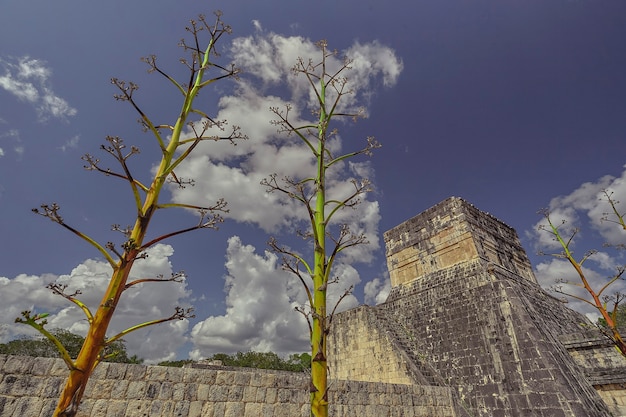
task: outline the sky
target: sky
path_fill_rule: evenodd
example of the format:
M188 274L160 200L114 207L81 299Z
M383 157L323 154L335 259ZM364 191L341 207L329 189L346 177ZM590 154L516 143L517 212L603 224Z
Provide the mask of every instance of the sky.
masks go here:
M314 165L301 144L276 132L269 106L294 105L293 118L310 121L310 94L290 71L297 58L317 58L316 41L326 39L330 47L354 60L348 79L355 91L345 105L364 107L367 119L337 124L339 134L333 145L337 151L358 150L371 135L383 145L370 157L354 158L331 173L331 192L342 193L349 178L369 177L374 186L357 210L341 214L341 220L367 235L370 244L345 253L334 272L340 282L329 290L334 301L352 284L355 292L340 303L340 309L383 302L389 288L382 233L450 196L460 196L516 229L543 286L548 289L559 279L570 279L573 270L560 259L536 253L559 251L546 233L538 230L541 208L549 208L557 221L566 220L565 232L580 228L571 246L579 256L594 248L600 251L585 264L596 285L625 263L623 255L602 243L625 244L626 234L613 223L600 220L609 207L600 199L605 188L626 204L626 3L620 0L488 1L286 1L198 1L104 2L0 0L0 313L0 344L28 333L26 326L12 323L22 310L50 313L49 326L84 332L87 324L79 311L44 287L53 281L81 291L84 303L97 307L110 270L96 250L30 209L56 201L66 222L102 242L121 240L110 225L133 223L132 198L122 182L83 169L82 155L89 153L115 169L115 164L99 148L109 134L141 149L130 165L138 177L147 179L159 157L158 149L136 122L138 116L127 103L115 102L111 76L138 83L137 102L156 123L174 123L181 98L162 76L148 73L140 57L156 54L160 65L182 81L186 73L179 60L183 52L177 45L190 19L220 9L233 32L219 42L222 63L234 63L244 71L239 81L224 81L202 92L198 104L206 113L240 127L249 138L243 142L202 144L176 174L196 181L193 187L167 189L165 201L206 204L225 197L230 209L219 229L194 231L156 245L135 266L133 277L165 276L185 270L185 282L148 284L124 294L109 334L143 321L170 316L176 306L195 307L195 318L160 325L125 336L129 352L153 362L251 350L287 353L308 351L306 322L293 308L304 303L304 291L297 280L281 269L280 257L268 250L270 236L304 253L307 245L294 236L305 214L292 203L268 192L259 182L271 174L300 175ZM182 211L155 217L153 236L195 224L195 214ZM570 301L570 306L590 315L593 311L582 302Z

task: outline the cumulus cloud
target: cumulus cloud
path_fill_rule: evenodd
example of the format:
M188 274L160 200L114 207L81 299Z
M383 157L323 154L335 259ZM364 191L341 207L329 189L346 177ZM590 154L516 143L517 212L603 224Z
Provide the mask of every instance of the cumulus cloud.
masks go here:
M366 283L364 288L365 302L367 304L372 304L377 305L385 302L391 290L391 283L389 278L384 279L376 278Z
M46 66L44 61L24 56L19 58L0 59L0 65L4 71L4 75L0 75L0 87L16 97L18 100L26 102L34 106L38 113L40 121L44 121L51 117L62 119L73 116L77 113L76 109L71 107L68 103L54 92L49 81L52 74L52 70Z
M266 190L258 183L276 172L278 177L300 178L315 170L315 161L306 145L292 137L275 132L277 127L268 123L275 118L269 107L284 108L287 104L291 104L290 119L296 126L308 123L312 94L305 76L295 76L291 70L298 57L319 59L319 50L315 43L301 37L286 37L272 33L234 39L231 52L235 63L250 77L241 80L234 95L221 97L217 118L238 126L250 136L250 140L238 142L237 146L219 142L205 143L195 149L191 157L177 169L177 176L196 179L196 187L172 188L173 199L178 202L200 205L223 197L228 201L230 209L229 217L237 221L256 224L270 234L293 229L306 219L306 213L292 200ZM375 42L367 44L356 44L345 53L354 53L353 69L345 74L357 94L344 96L343 105L350 107L367 105L364 94L374 90L376 81L382 77L385 86L393 85L402 69L402 62L391 49ZM378 249L378 234L379 208L376 202L366 200L353 212L346 211L337 216L337 221L350 219L352 231L365 233L370 241L369 252L353 253L353 257L368 262L372 252ZM334 198L338 198L353 190L350 180L373 174L368 163L352 162L336 165L328 174L328 193ZM333 152L338 153L343 149L342 139L339 135L331 144ZM339 58L330 57L327 66L338 68L343 64ZM355 151L366 145L364 137L361 143L351 139ZM286 98L281 98L267 91L285 90Z
M194 326L191 333L194 349L191 353L191 357L197 359L218 352L234 352L249 349L259 351L271 350L276 352L307 350L306 324L303 317L293 309L304 301L303 291L294 277L280 268L280 261L276 255L267 251L262 255L256 254L253 246L243 244L239 237L233 237L228 240L225 285L227 309L225 315L209 317Z
M306 230L307 214L298 202L279 193L269 193L259 183L274 174L279 178L301 179L315 173L315 161L306 145L293 136L278 133L275 125L269 123L278 117L270 111L270 107L284 109L290 104L289 118L294 125L315 124L310 115L317 102L305 76L295 76L292 70L298 59L318 61L320 54L318 46L308 39L296 36L287 37L262 31L260 22L254 22L257 32L255 36L234 38L231 51L234 63L245 71L234 93L221 98L216 118L238 127L251 138L234 146L226 142L203 142L177 170L177 176L197 179L194 187L171 189L174 202L203 205L222 197L228 201L230 212L226 216L236 221L253 224L272 234L292 234L298 227ZM243 244L237 236L229 240L227 256L226 297L227 310L224 315L208 317L193 327L192 336L194 347L191 356L197 359L218 352L230 352L247 349L285 352L309 350L305 319L293 309L306 303L305 295L299 281L292 275L281 270L279 259L272 253L257 254L254 247ZM375 42L364 44L357 43L347 50L326 60L330 72L337 71L344 63L342 56L347 56L353 60L345 74L355 94L345 95L341 102L343 112L364 106L366 114L369 100L377 86L393 87L404 66L392 49ZM380 215L378 202L365 197L356 208L339 211L333 220L333 225L348 224L352 232L365 235L370 244L346 249L336 263L334 273L339 279L337 284L329 286L329 306L333 306L347 288L360 282L359 273L350 265L360 262L370 262L380 246L378 234ZM347 161L335 165L328 173L326 186L329 198L341 200L355 191L352 182L374 177L370 163L361 161ZM351 140L350 149L344 150L343 138L339 134L328 143L334 155L357 150L366 146L365 137ZM342 300L341 309L357 306L358 301L352 294ZM218 130L209 133L220 135Z
M624 265L623 254L610 246L603 249L603 242L612 245L626 245L626 231L616 222L616 218L604 192L609 193L616 204L617 213L626 214L626 169L620 177L604 176L593 182L586 182L569 194L556 197L550 201L548 208L552 222L560 227L561 236L566 240L577 230L576 234L570 245L576 259L580 261L586 251L600 249L587 259L584 272L592 287L598 292L615 274L618 267ZM560 287L564 291L589 300L589 295L582 289L574 285L563 284L562 281L576 283L581 282L573 268L565 259L556 258L539 264L535 272L537 279L544 287L554 289L555 285ZM534 231L527 234L534 242L538 249L558 254L563 249L550 233L539 229L546 226L546 221L543 219L535 225ZM589 304L569 297L571 307L586 314L595 321L598 312ZM610 296L616 292L625 293L626 283L622 280L618 280L607 289L603 295Z
M261 23L256 22L257 36L234 39L231 52L234 60L251 78L242 78L233 94L223 96L219 102L219 113L215 118L240 127L251 138L234 146L226 142L203 142L176 172L178 177L196 179L195 187L171 188L173 201L204 206L223 197L229 202L230 219L256 225L269 233L290 235L307 221L307 214L295 201L267 191L259 182L275 173L279 177L300 178L315 170L315 161L306 145L291 137L277 133L270 107L284 108L291 104L290 119L296 125L311 123L310 112L314 97L305 78L295 77L291 70L298 57L318 59L320 52L314 43L302 37L286 37L262 31ZM227 310L224 314L204 318L191 329L192 357L197 358L217 352L231 352L248 349L273 351L283 353L310 350L305 318L295 311L295 306L306 306L305 292L297 278L282 270L278 257L271 252L258 253L254 247L243 243L238 237L232 237L228 243L225 284ZM0 278L0 313L10 321L22 311L36 306L51 313L49 325L84 334L87 327L80 310L43 288L50 282L68 283L68 291L81 290L86 305L97 305L111 268L106 263L88 259L66 276ZM371 244L346 250L336 262L333 272L337 282L328 287L328 304L331 309L350 287L359 284L361 278L351 263L370 262L379 246L378 225L380 218L378 202L365 198L357 209L341 211L334 219L335 223L348 223L353 232L365 235ZM42 118L72 116L77 112L53 93L49 86L51 72L43 62L24 57L14 62L1 61L6 73L0 78L0 86L18 98L35 106ZM367 105L377 85L392 86L396 81L403 65L390 48L374 43L356 44L345 54L353 54L352 70L345 73L357 94L346 96L342 104L346 110ZM185 285L148 284L125 293L110 329L110 335L138 322L170 315L174 306L185 302L190 297ZM176 349L186 341L187 321L161 325L126 337L129 351L152 361L173 359ZM354 189L350 181L373 176L373 170L367 162L351 161L337 164L328 173L327 190L332 199L350 195ZM169 258L173 253L170 246L156 245L148 259L137 262L134 274L152 276L159 273L166 275L172 272ZM359 305L356 297L351 294L343 297L338 311ZM2 328L4 340L23 331L5 321ZM344 146L338 134L328 145L332 153L339 154ZM328 59L329 68L339 69L343 62L338 56ZM17 302L2 302L2 298L11 294L28 294L33 297L16 297ZM75 146L79 139L78 135L64 143L62 151ZM357 150L367 145L363 137L362 143L347 151Z
M549 261L540 263L536 268L535 273L537 280L546 288L552 291L559 290L555 295L567 302L569 307L584 314L594 323L600 316L596 308L590 304L579 299L563 294L564 293L577 297L590 300L589 294L582 288L578 284L580 280L576 272L570 264L566 260L560 259L552 259ZM589 283L597 291L605 284L616 271L599 270L592 267L588 268L584 266L583 271ZM616 292L624 293L626 290L626 284L622 281L618 281L610 287L604 295L610 296Z
M62 328L84 336L88 328L84 315L80 309L63 298L54 294L44 286L53 282L67 286L67 292L81 291L80 300L94 311L99 304L111 274L111 268L108 263L98 260L89 259L76 267L68 274L59 276L51 275L33 276L23 274L11 279L0 276L0 343L4 343L21 335L36 335L28 326L12 323L24 310L50 313L48 328ZM190 293L186 283L163 282L139 284L125 292L118 306L108 332L111 336L133 325L147 321L172 316L175 306L187 306ZM124 337L129 353L145 358L149 363L175 359L177 349L185 343L189 323L183 320L159 325L134 332ZM169 259L173 254L173 248L168 245L157 244L147 251L149 257L137 261L131 275L131 279L151 277L161 274L168 277L173 271Z
M550 213L550 217L555 225L561 225L565 236L569 236L575 229L579 229L583 223L589 224L595 232L599 233L606 243L613 244L623 244L626 239L626 232L620 227L616 227L615 222L616 218L604 192L608 192L616 205L617 212L621 214L626 213L626 169L619 177L606 175L594 182L585 182L570 194L556 197L551 200L547 208ZM539 247L555 249L559 247L558 242L554 241L549 234L539 229L546 226L546 221L543 219L535 225L534 231L530 233L529 237L533 238ZM584 236L579 234L579 238Z
M190 355L195 360L220 352L229 353L248 350L261 351L271 351L283 354L310 350L307 324L303 315L297 312L295 307L306 307L306 296L300 281L292 274L282 270L280 259L273 253L266 251L262 254L257 254L255 247L243 244L239 237L235 236L228 240L225 285L227 310L224 315L208 317L194 326L191 333L194 348ZM358 284L360 280L358 273L352 266L341 264L335 268L335 274L338 278L338 283L329 286L328 295L328 305L332 308L349 287ZM350 294L338 305L337 312L359 305L356 297Z

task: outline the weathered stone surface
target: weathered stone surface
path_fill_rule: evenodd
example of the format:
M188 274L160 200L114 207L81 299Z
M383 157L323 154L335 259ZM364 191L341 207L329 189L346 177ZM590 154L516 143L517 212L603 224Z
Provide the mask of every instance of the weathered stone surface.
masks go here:
M626 362L601 335L591 330L586 320L540 289L514 230L462 200L453 197L385 233L389 269L393 287L385 304L376 307L362 306L335 316L328 350L332 382L330 386L330 414L336 417L583 417L626 416ZM309 417L308 379L302 374L201 365L191 369L103 363L93 373L77 417L226 417ZM0 354L0 417L29 416L50 417L68 370L60 359L8 357Z
M343 377L368 381L396 382L456 387L456 396L475 416L609 416L609 411L587 377L593 372L584 369L584 361L588 366L609 363L623 375L626 363L621 355L608 359L601 346L587 340L585 348L598 347L594 354L586 353L575 361L576 349L564 342L565 334L577 341L590 325L586 318L570 310L540 288L515 231L500 221L458 198L451 198L385 233L385 239L392 290L386 302L378 307L363 307L336 315L331 332L330 368Z
M193 417L258 416L279 417L308 416L308 382L306 374L246 369L200 369L186 368L173 372L152 366L130 372L127 365L107 364L106 368L91 379L77 417L145 417L161 416ZM457 417L454 407L450 389L443 387L423 387L412 385L393 385L377 383L334 380L329 395L332 400L331 413L336 417L359 416L402 416ZM21 358L0 355L0 417L27 416L48 417L54 408L62 378L50 375L33 375ZM184 381L202 381L197 372L214 373L208 379L209 383ZM56 372L56 363L48 367L51 373ZM423 415L416 412L421 406L424 411ZM109 379L110 375L124 379ZM136 379L138 375L144 375L142 380Z

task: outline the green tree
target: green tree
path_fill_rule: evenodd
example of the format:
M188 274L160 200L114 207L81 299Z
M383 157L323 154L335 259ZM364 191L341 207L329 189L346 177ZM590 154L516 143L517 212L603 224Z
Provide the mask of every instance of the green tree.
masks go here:
M236 354L230 355L223 353L218 353L207 359L210 360L220 360L224 366L241 367L264 369L281 370L295 372L304 372L310 368L311 360L310 355L306 353L298 354L292 354L288 359L284 359L274 352L263 352L250 351L246 352L237 352Z
M40 357L59 357L60 353L55 344L46 338L19 338L11 341L5 344L0 344L0 354ZM123 363L142 363L143 359L138 358L137 355L128 356L124 341L120 339L110 344L105 349L103 361ZM84 342L85 338L79 335L75 334L63 329L55 329L50 332L65 348L72 359L77 357Z
M270 192L280 192L302 204L308 216L310 228L301 235L312 241L312 256L308 258L271 240L270 245L276 252L283 255L283 267L298 276L307 294L310 310L300 309L308 321L311 341L311 415L315 417L328 417L328 387L327 338L335 307L327 308L327 286L333 283L331 272L338 255L347 248L366 243L365 235L352 233L347 224L333 224L334 216L342 209L357 205L361 195L370 190L369 180L353 181L353 190L347 196L327 196L327 174L330 169L348 159L361 154L368 155L379 145L372 137L368 137L366 146L359 150L339 155L333 155L330 141L337 135L337 129L333 127L335 120L347 118L356 119L362 116L362 112L344 114L341 104L342 97L354 93L349 87L345 74L350 68L351 61L346 58L336 70L327 65L328 58L337 54L328 50L326 40L318 43L322 58L317 61L299 59L293 69L294 73L305 77L317 100L316 109L317 122L295 126L290 119L290 105L284 109L270 108L278 119L273 122L281 131L303 142L316 160L316 172L303 173L301 178L286 178L279 180L275 174L262 182Z
M157 365L160 366L181 367L182 367L187 364L193 363L194 361L190 359L186 360L165 361L163 361L158 363Z
M626 328L626 305L620 304L616 311L614 320L615 324L618 328ZM598 325L604 328L608 328L609 327L606 321L603 317L599 317L597 323Z
M118 246L110 242L103 244L69 225L61 216L57 203L44 205L33 211L60 225L93 246L110 265L112 272L107 288L95 312L78 298L79 292L67 293L67 287L54 283L50 285L52 291L78 306L84 313L89 324L87 335L78 355L74 360L63 343L45 328L47 314L36 314L26 311L16 321L27 324L38 330L57 347L69 370L69 375L54 413L55 417L76 415L88 380L95 367L106 356L103 351L132 331L154 324L191 317L192 310L178 307L171 316L135 325L113 336L107 336L107 330L122 294L128 289L141 283L154 282L181 281L182 273L166 277L150 277L129 281L129 275L136 260L144 257L147 249L167 238L197 229L214 228L221 220L219 213L225 210L225 202L221 200L210 206L197 206L161 202L161 192L169 180L183 187L188 181L177 177L174 171L190 154L199 143L206 140L232 140L243 137L236 126L222 136L209 135L209 129L216 127L223 131L227 128L225 121L216 121L194 106L194 102L201 90L217 81L238 76L238 70L232 66L222 66L216 62L216 45L222 36L231 32L231 28L222 22L220 12L212 25L202 15L186 29L191 35L191 42L182 40L180 45L188 57L180 60L188 70L188 77L182 82L178 82L160 67L155 56L143 58L150 70L165 77L181 97L180 111L173 122L154 123L134 99L138 85L113 78L112 82L120 92L114 98L128 103L138 112L143 129L152 134L161 156L150 182L143 183L131 171L127 160L140 152L136 146L127 147L120 137L107 137L102 149L116 160L120 167L120 172L101 166L99 159L88 154L83 157L87 168L124 181L129 186L136 215L133 225L125 228L115 224L112 228L125 236L122 244ZM148 228L156 213L172 208L194 209L200 213L200 220L190 227L147 239ZM188 125L195 134L190 138L182 138L183 132ZM194 116L203 117L203 124L194 124L190 119Z
M599 328L606 336L610 338L622 354L626 357L626 344L619 328L619 319L624 309L621 303L626 295L618 292L607 294L612 285L621 279L626 269L626 265L618 267L615 274L611 276L598 288L594 288L585 271L583 264L598 251L593 250L586 253L580 258L575 257L572 247L572 242L578 232L578 228L568 233L560 231L566 222L554 223L551 218L549 210L545 209L540 212L546 218L546 223L538 228L551 234L553 238L562 248L561 252L548 254L554 257L567 260L577 273L580 282L571 282L559 279L558 284L554 287L554 291L584 302L594 307L601 316L602 324ZM610 208L602 220L614 223L626 231L625 213L620 213L617 208L618 201L614 199L611 192L604 190L604 196ZM589 298L581 296L567 290L562 284L571 285L584 288ZM624 243L617 247L623 249Z
M230 355L223 353L218 353L206 359L210 361L219 360L225 366L280 370L295 372L304 372L310 369L311 363L311 357L308 353L294 354L285 359L273 352L260 352L250 351L248 352L238 352L234 355ZM186 364L193 363L193 360L180 360L176 361L165 361L158 364L160 366L182 367Z
M300 372L308 371L311 367L311 355L307 353L302 353L300 354L294 354L290 355L287 362L290 368L289 370Z

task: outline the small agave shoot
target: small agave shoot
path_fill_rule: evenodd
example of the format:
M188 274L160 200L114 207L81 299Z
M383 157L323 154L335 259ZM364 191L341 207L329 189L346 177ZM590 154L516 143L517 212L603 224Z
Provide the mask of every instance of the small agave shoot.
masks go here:
M171 316L138 324L107 338L107 330L123 292L141 283L179 281L183 278L182 272L168 277L158 277L129 280L129 275L135 261L144 257L148 248L170 237L200 229L214 229L222 220L220 212L226 212L226 204L222 199L206 207L160 202L161 191L171 180L181 186L190 183L177 177L174 171L190 154L201 141L233 140L245 138L237 126L228 128L225 121L216 121L194 106L194 102L201 90L218 81L237 77L238 69L233 66L223 66L217 63L218 57L216 47L222 36L231 33L231 28L222 22L221 13L217 11L215 21L211 24L202 15L186 28L191 36L191 43L184 40L179 43L188 58L180 60L188 68L189 78L182 84L158 67L155 55L142 59L149 67L149 72L157 72L166 78L182 96L182 104L178 116L173 124L156 124L142 111L134 97L138 85L113 78L112 83L120 90L115 99L129 103L137 111L143 128L152 135L156 146L160 149L161 157L150 183L143 183L134 176L127 161L139 153L139 148L132 146L128 149L123 140L117 137L107 137L107 144L101 148L119 163L120 171L103 168L99 160L91 155L84 155L85 169L99 172L127 183L132 193L136 214L133 226L124 229L116 225L112 228L122 233L126 240L118 246L111 242L103 244L67 224L60 214L58 204L43 205L33 211L60 225L93 246L109 264L112 270L107 289L95 311L79 300L79 292L69 293L66 287L53 283L48 288L73 303L83 311L89 325L87 335L78 355L74 360L60 341L45 328L47 314L36 314L26 311L15 321L31 325L55 344L70 371L54 413L55 417L76 415L91 373L103 358L105 348L132 331L163 322L192 317L192 310L178 307ZM200 212L200 220L192 226L150 239L146 238L149 226L155 215L163 210L173 208L191 209ZM180 137L188 125L194 134L191 138ZM225 134L218 136L208 134L210 128L217 128ZM194 124L189 118L202 117L203 122Z

